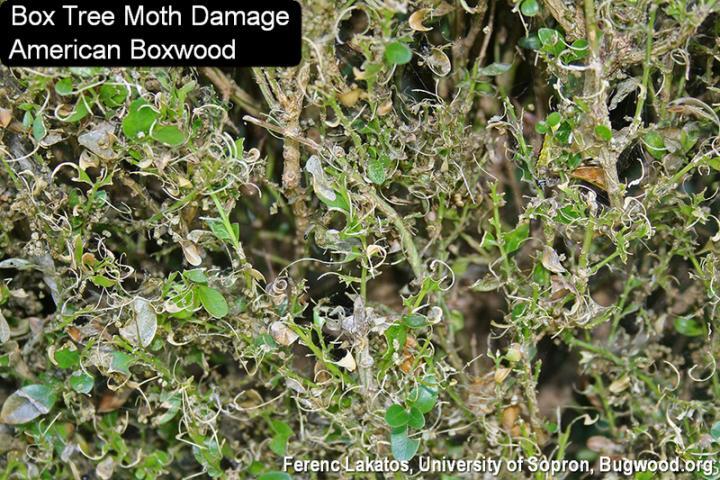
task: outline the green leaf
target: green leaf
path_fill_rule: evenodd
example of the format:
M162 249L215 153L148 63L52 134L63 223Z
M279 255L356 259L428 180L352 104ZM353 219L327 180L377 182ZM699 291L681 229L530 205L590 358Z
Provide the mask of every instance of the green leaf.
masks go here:
M69 384L72 389L78 393L87 394L91 392L94 385L94 378L86 373L82 371L75 371L69 379Z
M573 127L568 121L563 121L555 133L555 139L559 142L564 144L568 144L572 143L573 137Z
M109 371L123 374L129 376L130 372L129 368L134 362L134 357L128 354L123 352L116 351L111 354L111 362L110 366Z
M206 469L206 473L212 478L217 478L222 476L224 472L220 464L223 457L222 453L216 441L211 438L206 438L204 441L202 446L193 446L193 453L197 461Z
M129 112L122 122L122 127L123 133L129 138L134 139L148 134L154 122L158 119L159 115L144 99L139 98L130 105Z
M223 221L219 219L209 219L207 222L211 230L219 240L226 241L233 241L234 238L239 238L239 223L232 223L231 225L234 233L234 237L228 231Z
M193 80L194 81L190 81L177 90L177 99L179 103L184 103L186 99L188 94L197 87L197 82Z
M177 146L183 144L186 139L185 135L177 126L156 126L152 131L152 138L169 146Z
M59 119L65 122L72 123L78 122L84 118L90 113L89 108L89 104L87 98L82 94L78 99L75 105L74 111L68 116L64 118Z
M497 76L507 72L510 70L512 65L510 64L499 63L495 62L485 67L479 69L478 72L479 75L488 76Z
M109 108L117 108L124 104L128 94L127 90L124 86L106 83L100 87L99 96L102 103Z
M403 316L403 324L409 328L416 329L425 327L429 325L429 321L425 316L418 314L411 314Z
M23 387L12 394L6 399L0 412L0 423L5 423L11 425L15 425L27 423L37 418L50 412L57 399L57 396L51 387L39 384L34 384Z
M374 183L378 185L382 185L385 182L386 178L385 164L381 158L374 158L374 157L369 160L367 174L369 179Z
M548 115L546 119L546 123L551 127L555 127L555 126L559 125L562 120L562 115L558 112L553 112Z
M67 348L62 349L58 350L54 353L55 360L60 368L65 369L76 367L79 363L79 358L80 356L78 350L71 350Z
M409 416L408 425L416 429L420 429L424 428L425 424L425 420L424 415L416 406L412 406L409 411Z
M402 406L397 404L392 404L386 411L385 416L385 420L390 427L395 428L400 428L406 426L410 420L410 415L408 411Z
M542 46L542 50L553 55L558 55L565 49L564 36L558 31L553 29L543 28L538 29L538 38Z
M219 291L205 285L198 285L195 290L203 307L212 317L220 319L227 315L229 311L228 305L225 299Z
M32 128L33 136L39 143L42 139L46 136L47 132L42 115L43 114L38 114L33 122Z
M437 381L434 376L428 374L422 381L411 393L408 399L409 403L423 414L430 412L434 407L437 401L438 397Z
M257 480L291 480L291 476L284 472L272 471L263 474L259 476Z
M518 42L518 45L522 48L530 50L539 50L541 47L541 42L536 34L533 34L526 37L522 37Z
M208 280L202 269L192 269L194 270L185 271L183 274L184 277L194 283L207 284Z
M407 336L407 331L404 325L400 325L396 324L391 326L385 330L385 335L388 345L388 351L392 353L403 348L406 342Z
M594 132L596 136L605 141L608 142L612 139L612 130L605 125L595 125Z
M715 441L720 441L720 421L715 423L712 427L710 431L710 433L712 437Z
M676 331L683 335L691 337L703 336L706 335L706 328L704 324L691 317L679 317L675 319L674 324Z
M526 16L531 17L536 16L539 12L539 6L536 0L524 0L521 5L520 9L522 14Z
M279 456L285 456L287 452L287 446L289 439L285 437L280 436L276 436L271 439L269 446L272 452Z
M576 39L570 46L571 51L574 55L575 59L581 59L586 57L589 53L589 42L585 39Z
M409 438L406 429L405 429L391 433L391 450L394 458L399 461L408 461L412 459L418 451L420 443L419 440Z
M285 422L277 420L271 420L271 427L275 434L281 436L290 438L289 437L293 435L293 432L290 426Z
M514 252L519 249L522 244L529 236L529 223L523 223L513 230L509 232L503 233L503 238L505 242L505 250L507 254Z
M707 160L707 164L712 168L715 170L720 171L720 157L714 157L714 158Z
M293 431L287 423L281 421L273 420L270 422L271 428L275 434L270 443L270 448L277 456L285 456L287 452L287 447L289 439L293 434Z
M384 55L386 62L392 65L401 65L409 63L412 58L412 52L406 44L396 41L386 44Z
M552 46L556 44L560 41L561 35L557 30L546 28L540 28L538 32L538 38L543 46Z
M55 84L55 91L60 95L64 96L71 95L73 91L74 87L72 78L68 77L60 80Z
M116 281L101 275L95 275L89 278L92 283L99 287L109 288L115 285Z
M662 159L665 155L667 151L664 141L661 135L656 132L652 131L646 133L643 137L643 141L648 153L658 160Z

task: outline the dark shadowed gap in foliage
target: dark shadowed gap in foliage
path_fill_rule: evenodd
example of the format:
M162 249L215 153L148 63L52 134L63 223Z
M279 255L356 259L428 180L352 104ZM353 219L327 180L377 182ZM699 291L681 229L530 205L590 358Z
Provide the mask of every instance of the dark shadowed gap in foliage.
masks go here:
M643 321L638 317L636 312L631 312L621 318L619 324L629 335L633 335L639 332L642 325L639 323Z
M464 318L464 325L463 332L469 333L465 335L457 335L456 340L459 344L459 353L462 358L469 361L479 354L484 354L497 348L502 344L509 343L504 339L491 339L492 330L491 326L493 322L502 323L508 307L506 298L498 292L469 292L468 294L452 302L448 306L461 312Z
M347 14L347 12L339 24L337 39L344 43L350 42L354 35L365 32L368 28L369 24L369 19L367 14L364 9L356 8Z
M629 146L620 154L618 164L618 173L620 182L628 186L632 183L640 180L640 184L634 185L628 189L627 195L632 196L641 194L648 181L647 174L649 170L646 159L643 154L642 148L640 142L635 142Z
M638 95L636 91L630 93L624 98L616 104L614 109L610 111L610 117L611 127L615 130L619 130L630 125L635 112L638 99ZM611 99L618 94L618 91L613 91L610 96ZM643 118L645 118L644 113L648 110L646 105L643 110Z
M28 218L24 218L13 223L13 227L11 231L12 236L18 239L18 241L27 242L31 239L31 232L29 228Z
M591 296L596 303L602 307L608 307L616 303L620 297L625 279L621 273L616 274L612 272L607 268L603 268L597 274L590 278L588 286Z

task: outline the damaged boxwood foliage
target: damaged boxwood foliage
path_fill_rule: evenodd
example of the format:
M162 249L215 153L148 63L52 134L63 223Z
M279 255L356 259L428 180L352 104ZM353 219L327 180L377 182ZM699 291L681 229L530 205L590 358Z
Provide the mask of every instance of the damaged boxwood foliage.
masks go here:
M720 234L718 230L720 171L720 4L715 1L479 0L304 1L304 54L299 67L286 69L1 69L0 90L0 465L5 478L312 478L308 473L283 472L283 459L394 458L416 466L418 456L506 459L544 455L553 460L596 460L600 457L710 459L720 448L720 339Z

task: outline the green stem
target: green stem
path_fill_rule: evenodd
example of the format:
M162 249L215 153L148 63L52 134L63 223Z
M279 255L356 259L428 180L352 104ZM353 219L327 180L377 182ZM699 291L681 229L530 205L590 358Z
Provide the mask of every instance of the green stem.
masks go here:
M400 239L406 254L408 262L410 265L416 278L420 280L425 276L425 268L418 252L415 246L415 240L413 236L406 226L403 220L400 216L384 199L380 197L375 190L369 190L368 195L379 209L393 224L398 231Z
M642 84L637 104L633 122L633 126L635 130L639 127L641 119L642 110L647 97L647 93L650 73L650 65L652 56L652 52L654 29L657 5L653 3L650 8L650 13L647 28L647 34L645 50L645 58L643 67Z
M503 234L501 220L500 222L499 205L500 198L497 192L497 183L493 183L491 186L491 197L493 201L493 221L495 230L496 240L503 262L503 269L508 280L512 274L512 268L506 252L504 246Z

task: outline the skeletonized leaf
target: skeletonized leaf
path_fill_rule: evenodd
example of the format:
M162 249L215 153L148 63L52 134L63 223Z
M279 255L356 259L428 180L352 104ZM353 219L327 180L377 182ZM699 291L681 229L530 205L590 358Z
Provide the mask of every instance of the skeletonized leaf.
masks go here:
M282 322L276 321L271 325L270 330L272 336L275 341L279 344L284 346L288 346L294 343L300 337Z
M100 462L96 467L95 473L100 479L105 480L109 480L113 475L115 468L115 461L112 455L107 455L105 459Z
M50 387L43 385L35 384L33 385L28 385L15 392L8 397L2 407L0 414L0 422L13 425L28 423L38 417L46 414L52 409L57 397Z
M561 263L560 257L556 251L550 246L546 246L543 252L542 263L545 268L550 271L554 273L562 273L566 271L566 270Z
M441 77L444 77L449 74L452 68L451 62L447 54L442 50L438 48L433 48L430 54L424 59L429 68L437 75Z
M115 126L107 122L102 122L92 130L83 134L78 137L78 143L99 157L108 160L116 157L117 155L112 148L114 139Z
M480 68L478 71L479 74L485 76L496 76L501 75L507 72L511 69L512 65L511 64L507 64L495 62L485 67Z
M19 258L10 258L0 262L0 269L9 269L28 270L36 267L32 262L27 260Z
M121 336L134 345L145 347L149 346L155 336L157 329L157 317L155 312L149 301L143 298L139 297L133 301L133 309L135 313L135 318L126 325L120 329Z
M470 287L471 290L479 292L489 292L494 291L500 288L505 282L491 274L487 274L485 277L478 280Z
M316 194L320 198L331 202L335 201L337 196L334 190L330 186L325 176L321 161L319 157L313 155L307 160L305 168L312 176L313 189Z
M0 345L1 345L8 341L10 337L10 329L8 324L2 312L0 312Z

